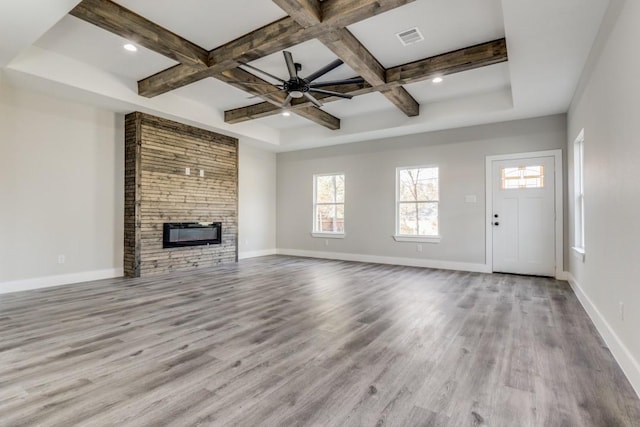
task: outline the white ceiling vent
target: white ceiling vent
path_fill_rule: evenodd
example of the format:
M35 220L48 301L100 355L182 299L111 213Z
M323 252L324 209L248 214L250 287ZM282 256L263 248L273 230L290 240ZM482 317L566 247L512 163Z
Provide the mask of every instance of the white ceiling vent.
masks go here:
M398 33L396 35L404 46L407 46L424 40L423 36L417 27L405 30Z

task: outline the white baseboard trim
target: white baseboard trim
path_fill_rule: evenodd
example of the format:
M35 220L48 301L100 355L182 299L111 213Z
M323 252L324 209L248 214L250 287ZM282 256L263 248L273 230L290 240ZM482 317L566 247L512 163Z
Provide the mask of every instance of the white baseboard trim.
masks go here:
M122 267L121 268L108 269L91 271L34 278L0 283L0 294L30 290L90 281L120 277L124 275Z
M272 255L277 255L277 251L274 247L274 249L261 250L253 251L244 251L239 252L238 257L238 259L245 259L258 257Z
M384 264L440 269L466 271L472 272L491 273L490 269L484 264L467 263L436 260L421 259L397 257L391 257L372 255L331 252L312 251L293 249L287 249L277 248L277 254L284 255L337 260L362 262Z
M589 297L583 290L571 273L567 273L569 282L578 299L596 327L618 364L621 368L634 389L640 398L640 364L635 358L604 317Z

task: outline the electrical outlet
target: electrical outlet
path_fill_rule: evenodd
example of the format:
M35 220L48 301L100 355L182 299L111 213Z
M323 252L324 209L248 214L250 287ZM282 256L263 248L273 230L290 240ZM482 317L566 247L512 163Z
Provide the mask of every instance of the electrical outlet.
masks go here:
M619 302L619 308L620 320L623 321L624 321L624 304L623 302Z
M416 251L420 253L421 253L423 249L422 244L417 244L416 247Z
M199 173L200 177L204 177L205 176L205 172L204 170L200 170Z
M64 254L60 254L59 256L58 254L58 264L64 264L65 262L65 256Z
M188 167L186 167L185 170L185 175L189 176L191 172L190 168Z

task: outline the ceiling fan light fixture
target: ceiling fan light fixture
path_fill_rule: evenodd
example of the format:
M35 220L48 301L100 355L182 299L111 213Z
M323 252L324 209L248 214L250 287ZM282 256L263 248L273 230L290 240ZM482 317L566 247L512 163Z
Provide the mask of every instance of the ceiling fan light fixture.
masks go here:
M289 95L294 98L301 98L303 97L303 93L302 91L294 90L290 92L289 91Z
M434 84L438 84L443 82L443 78L438 76L438 77L433 78L432 81Z
M126 50L132 52L136 52L138 49L134 44L128 43L123 46L123 48Z

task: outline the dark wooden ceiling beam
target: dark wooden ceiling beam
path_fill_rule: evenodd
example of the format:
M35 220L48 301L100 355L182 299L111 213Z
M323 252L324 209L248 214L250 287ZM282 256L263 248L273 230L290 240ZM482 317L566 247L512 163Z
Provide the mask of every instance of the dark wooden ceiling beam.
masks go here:
M416 0L333 0L320 3L310 0L297 0L304 3L303 10L293 9L292 13L305 24L301 25L293 18L289 16L264 26L210 51L208 55L208 64L210 68L210 76L225 70L237 67L240 62L250 62L254 60L315 38L326 32L352 24ZM186 85L208 76L200 70L185 64L173 67L137 82L140 96L152 97ZM285 6L289 2L296 0L275 0L277 4ZM305 21L301 16L311 17L312 21ZM321 22L320 18L326 15L326 19Z
M337 28L319 35L318 39L372 86L379 86L386 83L385 69L363 44L346 28ZM324 11L319 8L319 4L309 5L310 0L272 0L301 25L313 25L322 21ZM419 112L419 104L403 87L396 87L380 92L409 117L417 116ZM321 4L327 6L334 2L330 1ZM332 14L328 14L327 20L331 18Z
M336 130L340 129L340 119L314 106L305 106L295 110L295 113L303 117L327 128L332 130Z
M373 86L380 86L386 84L386 70L372 54L346 28L341 28L329 33L325 33L319 37L319 40L329 48L357 73ZM402 87L396 87L380 92L398 108L409 117L416 116L419 114L419 103Z
M445 54L432 57L416 61L391 68L386 71L386 79L388 83L393 83L402 84L413 83L432 78L474 69L504 62L508 60L506 39L502 38L497 40L468 47Z
M286 12L292 18L299 24L305 27L310 27L319 24L322 20L322 3L318 0L273 0L273 2Z
M381 92L404 85L430 79L437 76L444 76L456 73L475 69L508 61L506 41L503 37L502 39L480 44L390 68L385 71L387 83L380 86L373 86L366 84L333 87L327 89L356 96L377 91ZM258 103L249 106L225 111L225 121L231 123L238 123L256 118L277 114L280 110L267 103ZM298 108L309 106L310 102L304 101L293 102L290 109L294 112ZM324 103L342 99L335 97L326 97L318 96Z
M310 40L318 35L320 27L304 28L290 17L286 17L253 31L208 52L208 72L204 72L200 69L187 65L178 65L141 80L138 83L138 94L147 97L153 97L192 83L207 77L212 77L223 71L235 68L243 62L250 62L261 57L277 52L299 42Z
M214 76L218 79L240 89L255 95L261 96L270 105L278 111L282 111L282 105L285 100L286 96L283 92L266 93L258 88L261 86L253 86L256 84L269 84L268 82L240 68L228 70ZM307 105L296 109L295 113L305 118L330 129L335 130L340 128L340 119L335 117L328 113L311 105ZM245 84L246 83L251 83L251 85Z
M262 102L249 106L225 111L224 116L225 122L232 124L269 116L278 113L281 109L274 110L273 105L268 102ZM353 95L369 93L374 89L366 83L359 83L347 85L323 87L324 89L341 93L348 93ZM300 100L294 100L288 110L296 112L301 108L307 107L311 105L309 102ZM315 98L323 102L329 102L342 99L334 96L322 94L314 94Z
M343 28L360 21L389 11L413 2L414 0L330 0L322 2L322 24L328 27L339 28Z
M109 0L84 0L70 12L72 15L178 61L182 63L139 83L139 93L149 96L153 96L189 84L207 77L214 77L237 88L255 95L260 95L279 109L285 99L285 95L281 93L263 95L270 83L237 67L239 59L252 60L263 55L269 50L276 51L292 43L292 39L303 37L313 38L317 34L313 31L306 31L290 17L285 18L261 29L249 36L244 36L229 43L224 47L208 52L152 22ZM305 106L295 112L299 115L331 129L340 129L340 119L312 106ZM209 67L209 61L217 61L215 67ZM258 43L258 48L248 49L254 43ZM264 90L254 84L264 84ZM242 52L249 49L249 53Z
M69 14L118 35L134 43L138 44L183 64L191 66L197 69L207 68L209 59L209 55L206 50L188 41L166 29L115 3L108 0L82 0Z

